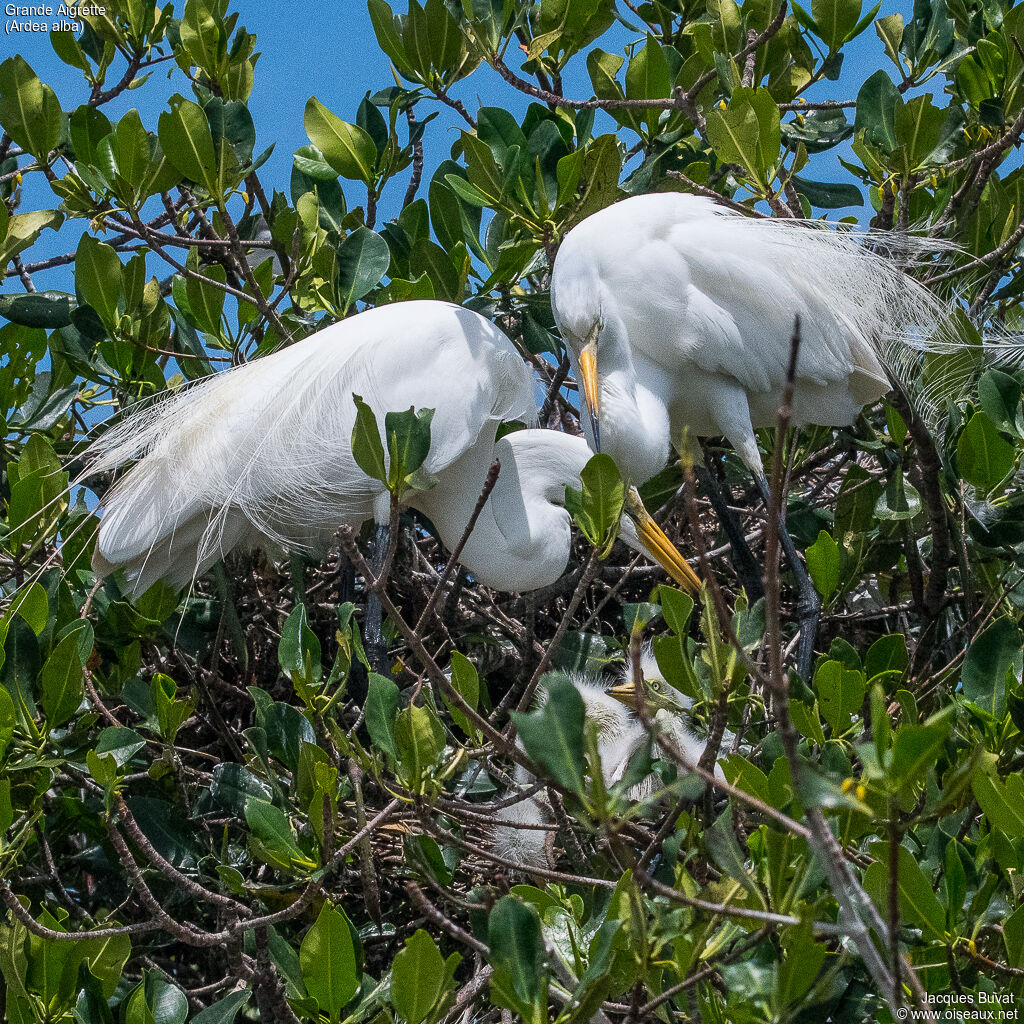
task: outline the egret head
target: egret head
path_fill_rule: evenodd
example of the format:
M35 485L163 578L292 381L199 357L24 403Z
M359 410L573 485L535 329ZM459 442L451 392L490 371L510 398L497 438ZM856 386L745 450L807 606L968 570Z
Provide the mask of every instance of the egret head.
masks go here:
M642 674L642 693L639 693L628 666L621 682L607 691L608 694L634 710L638 710L642 698L652 716L663 709L675 717L687 715L693 703L691 699L668 683L655 665L651 668L652 659L644 657L641 664Z

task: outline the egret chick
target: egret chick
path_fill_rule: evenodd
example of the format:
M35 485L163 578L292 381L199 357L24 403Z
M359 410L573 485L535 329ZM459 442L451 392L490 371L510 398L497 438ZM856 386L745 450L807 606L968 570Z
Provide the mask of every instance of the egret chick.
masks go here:
M604 785L610 787L624 776L631 758L647 740L647 730L632 711L637 705L636 691L627 667L618 684L608 689L602 681L583 674L555 672L546 675L538 692L538 704L542 707L548 698L547 687L556 679L567 679L575 687L583 702L586 720L594 723ZM552 824L553 818L546 796L539 793L499 810L496 815L500 823L494 830L491 848L501 857L528 866L549 866L553 861L550 848L552 831L520 826ZM666 683L650 649L646 646L641 661L648 706L656 706L655 723L688 759L698 763L707 743L691 730L689 712L693 702ZM533 785L537 779L524 767L517 763L514 774L515 785L523 791ZM650 793L654 784L652 775L633 787L627 795L637 801ZM714 771L715 777L725 779L717 763Z
M594 723L604 785L609 786L620 778L632 753L644 739L644 729L624 704L609 695L601 681L583 674L555 671L544 676L537 691L537 707L543 706L549 698L548 688L555 680L566 680L574 686L582 699L586 720ZM546 795L540 793L500 809L496 814L500 824L495 827L492 839L492 849L501 857L528 866L549 866L552 862L549 847L550 830L519 827L523 824L529 825L552 824L553 817ZM526 790L537 781L530 771L517 763L513 776L517 789ZM521 741L517 739L517 747L525 753Z
M707 739L694 732L691 712L694 702L692 698L678 690L667 682L657 662L650 645L643 645L640 661L643 694L638 694L631 665L627 662L623 667L619 683L606 693L634 711L638 709L640 700L644 701L649 712L653 710L653 721L660 733L664 733L674 746L688 761L699 763L707 745ZM722 745L733 743L734 735L726 729L722 738ZM716 760L713 770L715 777L724 780L725 776ZM658 747L668 760L672 759L671 752Z

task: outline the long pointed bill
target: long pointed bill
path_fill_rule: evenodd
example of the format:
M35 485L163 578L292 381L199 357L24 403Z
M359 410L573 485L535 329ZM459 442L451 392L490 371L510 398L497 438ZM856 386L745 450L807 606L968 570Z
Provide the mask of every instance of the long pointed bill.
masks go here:
M597 338L600 328L599 322L592 328L587 341L579 356L580 373L584 399L592 428L595 451L601 451L599 426L600 408L600 390L597 369Z
M608 688L605 692L621 703L632 709L636 710L638 705L638 695L636 685L631 681Z
M697 594L701 589L700 579L682 555L652 518L644 506L636 489L632 487L628 490L623 512L630 517L635 525L639 541L650 558L664 569L671 578L690 594Z

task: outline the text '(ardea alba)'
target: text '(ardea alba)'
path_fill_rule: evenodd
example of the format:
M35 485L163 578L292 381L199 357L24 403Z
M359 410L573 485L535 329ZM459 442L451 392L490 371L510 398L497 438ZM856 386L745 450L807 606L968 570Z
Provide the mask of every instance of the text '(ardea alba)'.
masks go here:
M205 380L134 414L102 436L89 450L90 472L109 470L135 459L141 460L107 493L92 566L100 574L124 569L137 594L162 577L180 587L237 546L280 546L292 550L326 549L339 526L389 521L390 492L358 468L350 447L355 416L354 393L379 415L412 407L434 409L430 449L422 468L437 477L434 486L404 499L429 517L449 551L458 543L472 515L493 459L501 460L497 482L459 559L479 583L514 593L553 584L565 569L570 551L570 517L564 506L565 484L575 484L591 453L583 439L548 430L524 429L495 440L501 421L535 419L534 380L510 340L488 320L469 310L442 302L413 301L376 308L332 325L286 349ZM633 496L621 523L621 539L658 562L675 580L693 591L698 585L693 571Z

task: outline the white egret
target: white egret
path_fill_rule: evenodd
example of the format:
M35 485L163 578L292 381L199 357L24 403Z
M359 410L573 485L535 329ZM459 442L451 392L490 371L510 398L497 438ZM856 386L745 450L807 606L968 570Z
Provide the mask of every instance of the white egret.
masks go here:
M891 389L886 369L942 328L948 310L927 289L849 233L773 219L749 219L703 198L675 192L631 197L587 218L565 235L554 264L551 283L552 307L589 412L583 427L594 448L610 454L637 485L663 468L673 447L681 450L694 437L724 435L753 473L763 496L768 490L754 429L775 425L785 385L795 320L799 318L801 340L794 384L792 422L837 426L851 424L859 410ZM799 582L801 619L800 672L806 676L812 657L819 601L787 531L779 535Z
M100 575L123 569L137 594L161 578L181 587L237 546L279 546L291 551L325 549L339 526L389 520L390 496L384 485L364 474L350 451L357 393L378 415L411 407L435 409L425 470L437 477L434 486L405 499L429 518L449 551L457 545L470 519L493 459L501 460L498 480L459 559L478 582L505 591L527 591L554 583L568 564L571 519L564 507L565 484L577 483L591 452L583 439L548 430L525 429L494 440L501 421L535 418L533 378L510 340L484 317L453 304L413 301L376 308L332 325L284 350L206 379L133 414L95 441L88 453L90 474L139 460L107 494L92 565ZM693 572L632 493L620 528L623 541L658 562L678 582L692 591L699 585Z
M638 698L630 666L625 665L618 682L610 687L601 677L578 673L552 672L543 679L538 690L538 704L542 706L548 696L547 688L554 680L568 679L582 698L586 719L594 724L602 777L606 786L611 786L624 777L631 758L646 742L649 731L631 711L637 707ZM497 855L525 866L549 866L553 861L550 849L551 830L537 827L551 824L553 817L546 796L540 792L498 810L491 846ZM641 657L644 698L652 712L656 735L663 735L689 760L699 763L707 742L694 732L690 715L693 702L666 682L649 647L645 647ZM656 777L652 774L630 789L628 796L635 801L653 792ZM536 780L528 770L517 763L513 780L521 791L530 788ZM655 752L671 760L671 753L662 749L655 738ZM725 778L717 763L714 768L715 777Z

